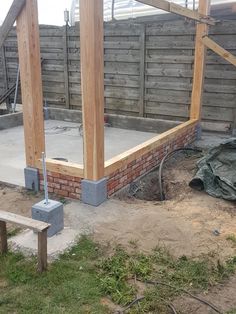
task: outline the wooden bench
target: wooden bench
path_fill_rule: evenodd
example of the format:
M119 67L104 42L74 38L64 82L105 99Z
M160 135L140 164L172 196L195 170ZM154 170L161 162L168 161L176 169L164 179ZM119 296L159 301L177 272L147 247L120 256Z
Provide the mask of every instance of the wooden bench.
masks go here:
M0 253L4 254L8 251L7 238L7 234L6 223L11 223L19 225L23 227L26 227L34 231L38 234L38 271L41 272L47 269L47 230L50 226L50 224L22 216L0 210Z

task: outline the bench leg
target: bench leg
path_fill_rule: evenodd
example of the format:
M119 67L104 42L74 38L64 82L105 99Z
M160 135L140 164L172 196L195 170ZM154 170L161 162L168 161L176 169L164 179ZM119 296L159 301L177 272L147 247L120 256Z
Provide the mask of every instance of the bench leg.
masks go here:
M43 231L38 233L38 271L41 272L45 271L47 268L47 230L45 230Z
M7 235L6 222L2 221L0 221L0 253L4 254L5 253L6 253L8 249L7 244Z

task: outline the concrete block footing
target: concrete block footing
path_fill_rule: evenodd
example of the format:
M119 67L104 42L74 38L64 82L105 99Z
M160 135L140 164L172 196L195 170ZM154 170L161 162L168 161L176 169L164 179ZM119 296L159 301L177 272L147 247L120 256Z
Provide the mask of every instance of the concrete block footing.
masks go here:
M201 139L202 135L202 127L200 123L198 125L197 123L196 129L197 133L196 131L196 139L199 140Z
M98 206L104 202L107 198L107 178L103 178L97 181L88 180L86 179L82 180L82 202L93 206Z
M47 233L48 237L51 237L60 231L63 230L64 226L64 219L63 204L57 201L51 200L50 199L47 205L44 199L43 201L39 202L32 206L32 217L33 219L45 222L51 224L51 226L48 230Z
M38 169L29 167L27 167L24 169L25 183L25 187L30 190L34 190L34 191L38 192L40 187L39 186L39 176Z

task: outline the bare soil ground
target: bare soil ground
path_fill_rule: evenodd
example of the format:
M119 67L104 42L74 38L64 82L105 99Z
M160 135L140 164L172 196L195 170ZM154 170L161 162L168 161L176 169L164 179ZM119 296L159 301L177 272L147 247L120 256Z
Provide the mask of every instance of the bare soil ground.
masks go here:
M14 187L6 186L5 184L1 183L0 184L0 210L8 211L13 213L22 215L28 217L30 217L31 213L31 208L33 204L42 200L43 196L39 193L37 194L34 193L28 192L24 189L20 187ZM10 230L11 229L15 228L12 226L10 226Z
M103 243L120 244L130 250L135 244L140 251L149 252L157 245L167 247L171 254L177 257L185 255L195 258L206 256L212 259L217 263L218 260L224 261L231 257L236 255L236 244L226 238L230 235L236 235L236 204L219 199L212 198L203 192L193 190L187 185L195 172L196 157L186 158L168 164L164 171L164 184L167 200L163 202L157 201L159 198L157 186L157 172L152 173L140 181L140 188L135 197L124 196L110 200L108 205L117 209L116 214L108 219L98 223L94 229L94 237L96 241ZM42 195L35 195L18 188L11 188L1 185L0 190L1 209L30 217L30 209L33 204L42 199ZM236 278L235 276L223 285L214 287L207 295L203 294L201 296L214 303L225 312L236 307ZM207 307L186 297L181 297L174 302L177 309L181 309L181 313L212 313ZM139 199L152 199L152 202Z

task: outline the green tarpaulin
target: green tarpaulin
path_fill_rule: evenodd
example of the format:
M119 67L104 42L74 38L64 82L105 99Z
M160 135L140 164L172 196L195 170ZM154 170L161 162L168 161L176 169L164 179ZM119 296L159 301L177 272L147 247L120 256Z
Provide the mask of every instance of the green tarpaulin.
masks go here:
M210 195L219 198L236 201L236 138L234 138L226 141L216 147L212 148L206 156L199 160L197 164L198 170L194 178L189 182L190 187L200 190L204 190Z

